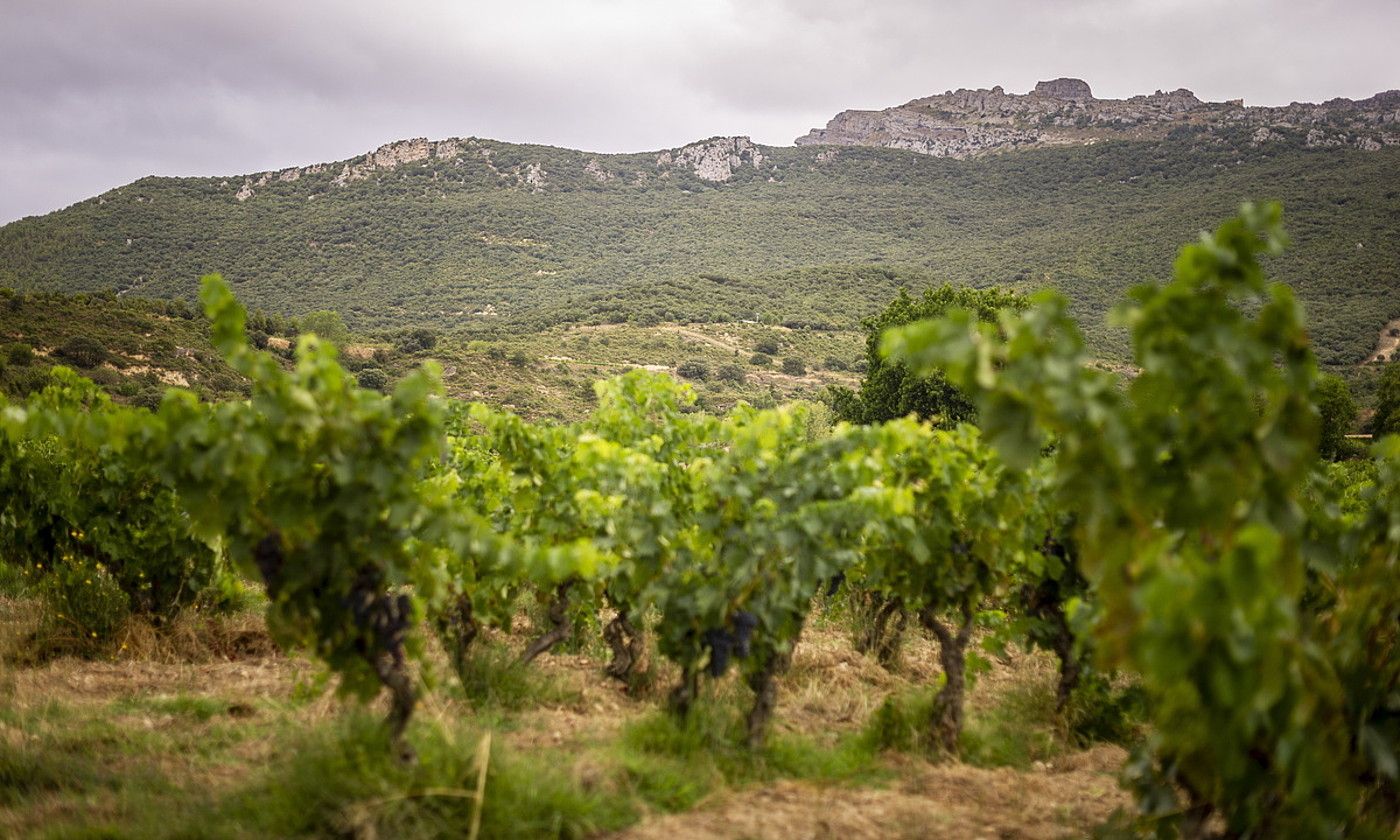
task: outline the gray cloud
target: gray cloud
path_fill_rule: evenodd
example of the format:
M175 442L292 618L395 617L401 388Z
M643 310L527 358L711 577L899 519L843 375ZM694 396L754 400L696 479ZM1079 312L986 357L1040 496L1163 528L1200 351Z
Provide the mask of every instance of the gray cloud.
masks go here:
M1045 78L1069 74L1087 79L1101 97L1185 86L1207 99L1243 98L1259 105L1366 95L1400 85L1390 40L1400 28L1400 2L1277 0L904 0L859 4L841 0L758 0L675 3L652 0L516 0L510 4L421 0L396 4L358 0L207 0L0 0L0 222L51 210L147 174L234 174L350 157L387 141L410 136L472 135L606 151L661 149L715 134L749 134L762 143L783 144L846 107L886 107L949 88L1003 86L1018 92Z

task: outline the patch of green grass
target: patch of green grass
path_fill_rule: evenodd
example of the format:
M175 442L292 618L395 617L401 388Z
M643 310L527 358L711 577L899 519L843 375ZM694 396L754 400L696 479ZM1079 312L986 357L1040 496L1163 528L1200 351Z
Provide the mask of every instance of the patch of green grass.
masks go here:
M472 646L461 669L456 672L461 692L476 709L488 711L514 711L546 705L562 705L578 702L579 695L540 670L520 663L515 653L505 645L489 640L477 640Z
M482 735L463 727L418 723L410 732L419 757L413 766L396 762L381 723L364 715L353 715L341 721L288 739L287 749L267 775L228 798L207 821L171 831L174 837L190 832L211 836L376 835L386 837L463 837L477 813L476 790L481 771L476 760ZM624 799L579 785L549 754L518 755L496 744L491 750L480 817L482 837L582 837L620 828L638 819L636 810Z
M1050 760L1070 748L1062 723L1055 714L1053 693L1039 685L1021 685L1008 690L989 705L966 709L959 745L961 760L976 766L1026 768L1038 760ZM870 719L860 739L868 748L920 754L935 752L928 729L936 686L889 697Z
M15 598L22 598L32 595L32 580L30 575L23 569L13 563L0 563L0 596Z
M1065 714L1068 728L1077 742L1084 744L1099 742L1115 743L1129 748L1140 740L1147 718L1146 697L1140 686L1134 683L1116 687L1102 675L1091 673L1084 676L1070 698Z
M1050 760L1066 751L1070 746L1066 740L1062 723L1057 717L1053 692L1039 685L1019 685L999 696L994 704L974 710L967 719L960 740L962 759L967 763L983 767L1013 767L1019 769L1029 768L1033 762Z
M17 743L0 742L0 805L12 807L39 795L68 795L83 794L97 789L114 787L117 783L115 775L81 755L65 750L57 750L42 741Z
M743 714L734 705L719 702L698 704L684 720L659 710L627 726L612 754L632 777L637 794L661 810L684 810L720 785L738 787L785 777L823 782L870 782L885 778L873 748L859 738L847 738L827 747L807 737L771 732L763 748L752 750L744 744Z
M150 697L136 696L125 698L113 704L114 711L123 712L144 712L190 718L202 722L229 714L231 703L216 697L179 695Z

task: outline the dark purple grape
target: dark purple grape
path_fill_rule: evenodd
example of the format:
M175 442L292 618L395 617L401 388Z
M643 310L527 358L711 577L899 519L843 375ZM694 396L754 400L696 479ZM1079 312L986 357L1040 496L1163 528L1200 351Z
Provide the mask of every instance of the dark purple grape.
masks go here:
M728 668L730 657L732 641L729 633L721 629L713 629L705 632L704 637L706 645L710 648L711 652L708 668L709 675L714 678L722 676Z
M732 622L734 627L733 638L736 656L740 658L747 658L750 654L753 631L757 628L758 621L754 614L744 611L735 612Z

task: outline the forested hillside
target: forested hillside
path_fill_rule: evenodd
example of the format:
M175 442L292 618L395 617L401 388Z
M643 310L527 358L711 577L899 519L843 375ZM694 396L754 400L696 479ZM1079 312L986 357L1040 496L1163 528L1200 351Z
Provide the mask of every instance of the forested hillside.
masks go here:
M739 138L721 138L658 154L606 155L480 140L399 142L351 162L229 178L146 178L63 210L0 227L0 284L21 290L108 291L151 297L192 297L201 272L220 270L251 305L290 315L335 308L354 330L425 325L467 338L493 339L565 324L755 321L819 329L850 329L889 300L895 289L940 281L1030 289L1049 286L1067 293L1097 355L1122 358L1126 339L1103 324L1107 308L1133 283L1168 276L1175 248L1247 198L1282 201L1294 243L1268 270L1297 289L1323 363L1350 365L1370 355L1383 324L1400 315L1400 148L1368 152L1272 143L1257 148L1183 130L1164 142L1107 142L1087 147L1034 149L961 161L877 148L760 147Z

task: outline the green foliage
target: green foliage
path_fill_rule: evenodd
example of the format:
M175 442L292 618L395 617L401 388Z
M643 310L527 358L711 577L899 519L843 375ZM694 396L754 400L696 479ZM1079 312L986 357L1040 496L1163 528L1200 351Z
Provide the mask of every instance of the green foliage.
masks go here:
M1035 489L1022 473L1005 470L973 426L961 425L949 433L905 417L870 429L872 457L879 459L879 480L862 494L869 511L860 563L850 576L858 585L914 615L937 639L945 683L939 691L930 714L928 743L947 752L956 752L961 734L966 655L980 602L1005 588L1014 564L1026 553L1034 553L1047 529L1032 503Z
M1375 411L1369 424L1369 431L1375 435L1380 435L1400 433L1400 363L1392 362L1385 366L1376 389Z
M1083 341L1058 296L1042 295L1025 315L1003 314L996 328L965 312L905 328L886 338L886 349L918 370L937 367L975 396L987 434L1014 468L1032 463L1048 434L1054 435L1058 494L1078 515L1075 538L1102 609L1096 639L1103 663L1139 673L1151 713L1152 735L1132 767L1143 814L1197 835L1215 818L1233 834L1322 836L1389 831L1400 808L1397 774L1396 633L1400 604L1392 582L1397 562L1393 485L1400 446L1386 442L1365 528L1314 526L1301 513L1317 464L1318 417L1311 401L1317 371L1297 304L1287 287L1267 285L1258 257L1282 248L1278 208L1246 206L1240 215L1180 253L1173 283L1137 288L1119 317L1130 329L1140 373L1130 384L1088 365Z
M763 367L769 367L772 363L772 356L762 353L754 353L749 359L749 363L754 366Z
M115 578L102 564L83 558L61 563L41 579L36 591L46 604L39 636L48 649L64 649L82 652L96 650L112 640L127 618L131 609L131 600Z
M61 580L46 591L60 600L71 600L72 582L89 577L94 568L117 585L132 609L160 620L194 602L222 574L218 556L209 546L193 537L177 496L161 481L160 471L143 450L155 422L150 412L115 405L93 385L65 368L55 368L51 385L21 406L0 406L0 556L41 576L59 573ZM87 630L103 634L115 629L115 620L83 619ZM107 617L116 613L107 599L93 610ZM56 600L50 607L62 612Z
M1334 460L1349 454L1346 436L1354 430L1358 413L1357 408L1346 382L1338 376L1323 373L1316 379L1314 400L1320 418L1319 453L1323 459Z
M677 368L677 374L682 377L691 380L704 381L710 379L710 370L708 366L703 363L691 360L681 363Z
M56 353L59 357L71 362L77 366L85 368L96 368L108 358L107 348L99 341L89 336L78 335L72 338L59 347Z
M841 401L842 418L853 422L873 423L891 420L911 414L947 427L973 419L974 411L969 399L937 372L916 376L910 374L902 362L886 357L881 351L881 337L890 329L927 319L939 317L955 308L975 312L982 320L992 320L1003 307L1023 307L1024 299L1015 293L996 288L982 290L945 285L925 290L920 298L911 297L905 289L879 314L862 322L867 336L866 369L858 394Z
M378 368L364 368L356 373L355 378L360 387L375 391L384 392L389 381L386 373Z
M330 342L342 346L348 338L348 330L342 317L338 312L331 310L319 310L304 315L297 319L298 328L302 334L312 334L324 341Z
M269 630L281 644L309 647L342 676L343 690L364 696L385 685L393 696L392 724L401 733L415 702L404 659L418 648L412 629L422 612L417 600L434 598L440 578L436 572L441 542L425 531L455 516L423 481L443 452L442 408L435 398L437 371L430 367L403 379L389 397L355 387L353 380L335 361L335 348L310 335L299 340L295 370L287 372L267 353L249 348L244 331L245 313L217 275L205 279L203 295L215 345L233 368L253 382L251 401L204 406L187 393L171 392L158 415L165 433L157 438L157 458L200 534L221 537L235 563L267 584Z
M790 356L783 359L780 366L783 373L793 376L801 376L806 374L806 366L802 359Z
M32 348L28 345L20 342L16 342L7 345L5 349L5 360L9 365L17 367L29 365L33 360L34 354Z
M411 353L431 350L436 346L438 338L437 333L430 329L420 327L403 332L395 341L395 347L402 352Z

